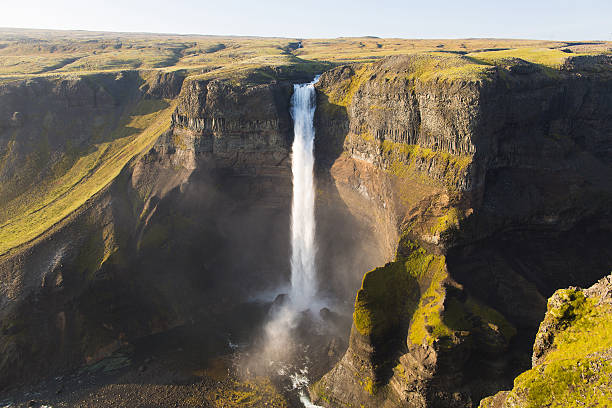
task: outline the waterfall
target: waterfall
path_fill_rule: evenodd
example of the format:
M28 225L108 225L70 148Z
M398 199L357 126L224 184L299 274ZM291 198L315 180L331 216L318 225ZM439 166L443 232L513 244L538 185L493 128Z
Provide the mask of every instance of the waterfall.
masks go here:
M316 277L315 258L316 254L315 235L315 220L314 209L315 197L314 174L314 141L315 133L313 121L316 104L316 96L314 86L319 77L316 77L311 83L294 85L294 93L291 100L291 112L294 122L294 139L292 149L292 163L293 191L291 221L291 290L289 296L290 301L297 310L303 310L308 308L316 293Z
M275 311L265 326L266 340L264 348L257 354L267 356L268 367L278 367L277 374L290 378L294 390L305 408L322 408L310 403L307 393L308 379L308 366L299 367L298 363L305 360L298 355L306 351L292 339L291 330L296 328L301 312L318 306L316 295L317 289L315 259L316 255L315 232L315 215L314 154L314 138L315 134L313 122L316 102L314 85L318 77L309 83L294 85L294 91L291 101L291 113L294 123L294 139L292 147L292 169L293 191L291 217L291 285L287 302Z

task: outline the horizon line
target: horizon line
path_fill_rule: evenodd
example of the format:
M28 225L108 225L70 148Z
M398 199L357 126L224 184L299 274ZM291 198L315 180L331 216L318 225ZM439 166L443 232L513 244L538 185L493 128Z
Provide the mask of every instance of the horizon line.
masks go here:
M353 38L358 39L367 38L371 39L398 40L498 40L544 41L565 43L580 42L612 43L610 40L592 39L586 39L564 40L533 38L513 37L495 37L487 36L479 37L475 36L465 37L444 37L440 36L432 37L399 37L393 36L389 37L372 35L366 34L367 35L355 36L317 37L272 35L268 36L262 35L228 34L179 33L139 31L116 31L89 29L40 28L28 27L0 27L0 33L4 30L43 31L74 33L109 34L134 35L169 36L186 37L221 37L252 38L285 39L305 40L330 39L349 39Z

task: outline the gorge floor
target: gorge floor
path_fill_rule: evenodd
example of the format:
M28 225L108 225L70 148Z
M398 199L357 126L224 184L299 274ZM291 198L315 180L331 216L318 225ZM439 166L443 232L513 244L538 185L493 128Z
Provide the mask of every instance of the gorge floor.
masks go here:
M35 384L24 384L6 391L0 398L0 407L79 407L83 408L114 407L254 407L287 408L302 407L295 381L301 382L298 386L303 387L309 383L306 377L319 378L335 364L344 351L346 341L336 335L347 319L326 310L319 319L306 311L290 337L296 340L292 347L300 350L291 361L271 361L261 365L261 329L269 317L270 303L250 302L242 305L225 316L225 322L231 322L231 327L218 321L194 321L171 330L146 337L122 348L103 359L74 371L50 377Z

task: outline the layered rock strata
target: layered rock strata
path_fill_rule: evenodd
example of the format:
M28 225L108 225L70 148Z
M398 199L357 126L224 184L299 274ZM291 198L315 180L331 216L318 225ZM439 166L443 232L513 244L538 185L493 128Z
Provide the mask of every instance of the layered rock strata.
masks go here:
M507 384L528 362L527 351L545 311L545 298L556 288L599 278L611 268L612 254L605 243L611 236L609 207L612 191L609 181L612 139L611 68L590 70L570 62L557 71L522 61L510 61L507 66L485 67L476 74L462 72L463 62L455 57L434 57L442 72L433 77L423 70L423 56L389 58L378 63L340 67L324 74L318 84L317 151L323 174L328 174L348 203L357 195L375 209L361 215L385 226L387 243L393 248L392 263L367 273L357 295L349 348L339 364L310 389L314 401L325 406L372 406L467 407ZM593 59L587 66L602 65Z

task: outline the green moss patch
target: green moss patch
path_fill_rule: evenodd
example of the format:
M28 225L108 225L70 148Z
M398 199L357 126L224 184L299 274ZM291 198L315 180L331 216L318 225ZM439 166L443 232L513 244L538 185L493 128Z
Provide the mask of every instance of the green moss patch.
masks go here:
M463 217L463 215L459 209L455 207L451 207L443 215L436 218L435 222L430 229L431 234L434 235L440 234L451 228L458 227L460 221Z
M219 387L211 390L206 393L207 400L214 402L214 406L219 407L254 407L265 406L273 408L286 408L288 405L286 400L269 379L257 377L246 381L229 380L223 383L218 382Z
M443 264L435 267L429 287L422 295L417 309L414 314L409 333L409 341L413 344L427 344L432 345L435 341L451 337L456 332L477 332L488 331L499 332L507 344L516 333L516 328L499 312L481 303L469 296L464 300L454 296L449 296L444 285L445 279L449 277ZM481 341L487 336L479 336Z
M517 49L477 52L466 55L483 64L491 64L493 65L502 64L512 58L516 58L550 68L559 69L568 57L577 55L579 54L569 54L558 49L542 48L521 48Z
M483 81L490 78L492 71L489 65L480 63L468 58L457 55L441 53L424 53L412 57L409 61L409 66L407 79L413 80L417 79L424 82L433 81L455 81L459 80L468 81Z
M488 338L483 331L499 333L503 336L503 340L506 346L511 338L515 336L517 332L516 328L500 313L496 310L481 303L469 295L465 301L463 301L456 297L447 297L444 303L443 317L442 321L448 330L438 330L446 336L453 332L460 331L475 332L478 336L478 340L482 341Z
M567 359L550 363L525 372L515 379L514 389L509 395L506 403L511 404L515 401L525 401L522 406L530 408L583 406L588 407L605 407L612 406L612 362L605 360L586 358L580 359Z
M383 267L377 268L367 273L364 277L355 302L354 321L356 329L363 335L367 336L382 337L391 330L400 326L409 319L417 303L419 294L419 286L418 281L431 272L431 268L435 268L444 263L444 258L427 253L423 248L413 243L412 252L404 259L389 263Z
M433 266L430 283L427 289L421 296L417 309L414 314L411 324L408 339L413 344L420 344L427 343L431 345L435 339L442 337L449 336L452 331L442 320L442 314L446 292L442 284L448 276L445 266L443 257Z
M472 297L468 297L465 306L466 311L471 314L480 318L481 322L488 326L494 330L499 330L507 342L509 342L511 338L515 336L517 332L516 328L498 311L479 302Z
M554 349L546 358L547 362L557 361L591 354L612 348L612 307L608 304L597 305L595 300L591 298L585 298L582 292L578 290L566 289L563 294L569 298L568 304L549 311L562 318L564 329L555 336L553 345Z
M464 176L473 158L468 155L454 155L446 152L434 150L416 145L409 145L402 143L398 143L385 140L381 142L381 147L382 153L389 163L386 171L392 175L399 178L405 178L417 174L425 173L422 168L430 169L432 167L436 169L435 173L441 175L441 180L436 180L448 187L455 188L459 182ZM423 163L429 164L423 167ZM429 178L428 173L425 177Z
M336 106L349 107L354 96L364 83L368 81L373 74L372 64L363 64L353 69L352 75L340 81L335 81L328 86L324 91L328 98L329 103Z

